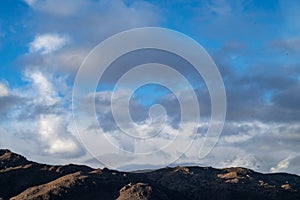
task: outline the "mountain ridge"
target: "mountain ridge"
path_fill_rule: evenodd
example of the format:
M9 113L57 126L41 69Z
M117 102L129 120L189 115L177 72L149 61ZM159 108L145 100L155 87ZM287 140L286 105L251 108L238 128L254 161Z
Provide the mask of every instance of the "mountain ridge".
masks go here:
M189 166L167 167L151 171L141 171L138 173L117 171L105 168L101 169L96 169L83 165L76 165L72 164L64 165L52 165L42 164L27 160L24 156L14 153L7 149L0 149L0 199L68 199L116 199L120 200L131 199L140 199L140 200L153 199L221 199L300 199L300 176L286 173L275 173L265 174L254 171L250 169L240 167L219 169L208 167Z

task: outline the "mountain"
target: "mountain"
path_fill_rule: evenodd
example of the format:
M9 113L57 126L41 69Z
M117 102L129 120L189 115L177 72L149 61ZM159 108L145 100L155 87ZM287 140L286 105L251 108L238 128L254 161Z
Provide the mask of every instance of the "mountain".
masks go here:
M62 166L55 166L28 161L25 157L14 153L8 150L0 150L0 199L12 199L16 200L27 199L98 199L108 200L110 199L127 200L144 200L153 199L157 200L178 199L190 200L199 199L219 199L223 200L230 199L256 199L254 200L267 199L271 200L280 199L300 199L300 176L284 173L262 174L249 169L239 167L233 168L216 169L211 167L168 167L152 171L140 171L139 173L115 171L106 168L102 169L95 169L81 165L75 165L71 164Z

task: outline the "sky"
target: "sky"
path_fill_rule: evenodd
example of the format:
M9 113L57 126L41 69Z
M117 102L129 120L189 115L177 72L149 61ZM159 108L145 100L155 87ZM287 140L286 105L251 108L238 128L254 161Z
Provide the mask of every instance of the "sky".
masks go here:
M66 164L70 162L101 167L108 161L113 168L125 170L144 168L154 168L161 165L163 159L180 155L173 165L184 164L219 167L242 166L262 172L286 172L300 174L300 76L300 2L295 0L286 1L280 0L242 0L238 1L212 0L165 1L151 0L64 0L3 0L0 5L0 146L22 154L35 161L53 164ZM143 27L162 27L180 32L192 38L205 49L217 65L223 80L226 92L227 108L225 124L217 143L209 154L203 158L198 158L199 146L207 129L211 113L209 94L202 77L196 77L186 62L167 52L147 50L126 55L114 62L94 93L83 98L83 110L88 109L91 96L95 97L96 115L101 127L91 123L89 117L83 113L79 113L85 120L86 127L80 129L87 135L96 132L103 135L128 153L122 154L115 154L105 149L105 142L96 143L105 150L101 153L104 163L96 159L88 150L78 135L72 112L72 92L77 72L85 58L94 47L109 37L126 30ZM137 148L153 151L171 140L178 129L180 117L176 96L167 88L155 85L146 85L135 91L129 102L130 114L142 133L151 134L152 128L160 125L161 121L149 121L149 108L156 104L164 105L168 118L165 124L166 132L156 137L154 142L145 144L136 142L134 148L131 140L123 136L114 120L111 105L112 88L123 71L119 67L125 64L129 66L150 62L152 59L173 65L190 79L197 97L202 117L193 143L188 150L176 149L174 156L169 151L163 151L152 160L137 160L133 155ZM185 129L179 138L182 143L192 140L186 135L194 130L186 120ZM129 93L123 91L115 94L115 98L120 99ZM124 105L120 103L118 111L123 113ZM186 95L183 90L181 95Z

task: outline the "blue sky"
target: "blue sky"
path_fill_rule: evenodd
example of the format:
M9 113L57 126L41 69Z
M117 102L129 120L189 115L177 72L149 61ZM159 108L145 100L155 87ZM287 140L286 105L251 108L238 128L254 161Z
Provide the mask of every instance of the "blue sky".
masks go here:
M267 0L216 1L192 0L188 1L128 0L101 1L93 0L60 1L56 0L9 0L0 2L0 147L9 148L25 155L34 160L51 163L64 163L66 158L73 162L98 166L99 163L91 162L92 158L78 139L72 117L71 101L73 81L84 58L98 43L115 34L133 28L154 26L167 28L184 33L202 45L217 64L225 85L227 96L227 113L226 122L220 139L213 151L203 160L196 160L196 146L192 147L178 163L193 163L218 167L233 166L243 166L266 172L285 171L299 174L300 153L300 59L300 5L299 1ZM169 132L175 131L178 123L178 109L173 108L178 104L169 93L151 86L137 90L132 101L132 118L143 124L143 130L147 130L147 109L156 102L165 106L172 119L168 123ZM96 95L96 104L98 118L104 126L101 131L128 149L128 141L120 140L110 109L111 79L106 79ZM199 100L199 104L205 119L209 118L210 112L209 96L201 78L191 75ZM172 56L152 52L152 58L164 59L171 64L175 62ZM150 166L150 164L132 161L124 166L120 163L117 167L124 170L128 166ZM137 61L131 58L125 59L128 64L143 62L148 59L139 57ZM179 59L176 64L181 63L184 73L193 74ZM117 64L109 73L118 76ZM198 129L207 130L205 120ZM158 138L157 143L163 142L166 138Z

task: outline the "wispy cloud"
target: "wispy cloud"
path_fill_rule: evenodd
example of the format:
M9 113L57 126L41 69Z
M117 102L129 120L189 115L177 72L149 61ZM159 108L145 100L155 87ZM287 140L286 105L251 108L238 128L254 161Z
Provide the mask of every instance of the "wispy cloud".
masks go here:
M63 36L56 34L48 34L37 35L34 39L29 45L29 51L32 53L41 53L42 55L54 52L54 51L58 50L64 46L69 42L69 38L67 36Z

